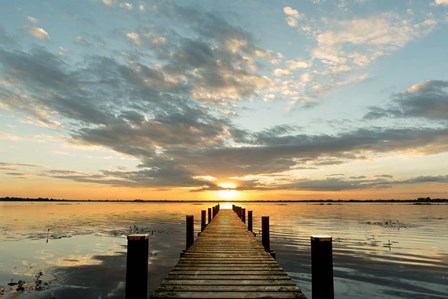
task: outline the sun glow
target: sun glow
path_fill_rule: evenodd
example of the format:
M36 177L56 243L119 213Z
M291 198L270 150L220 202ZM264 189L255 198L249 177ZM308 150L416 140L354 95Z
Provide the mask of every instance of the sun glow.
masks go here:
M236 185L232 183L221 183L217 185L222 188L223 188L222 190L218 191L218 196L224 199L232 199L238 196L240 191L234 190L236 187Z

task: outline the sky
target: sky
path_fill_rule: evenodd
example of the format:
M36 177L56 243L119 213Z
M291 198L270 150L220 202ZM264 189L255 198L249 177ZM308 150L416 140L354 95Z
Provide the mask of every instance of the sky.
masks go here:
M0 16L0 196L37 197L76 199L214 199L222 200L383 199L444 198L448 197L448 0L398 0L194 1L132 1L110 0L48 1L2 1Z

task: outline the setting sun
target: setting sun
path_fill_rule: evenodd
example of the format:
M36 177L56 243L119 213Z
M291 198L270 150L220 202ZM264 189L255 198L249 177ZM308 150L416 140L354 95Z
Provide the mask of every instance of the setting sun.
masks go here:
M224 189L219 191L218 192L219 197L223 198L224 199L232 199L238 196L240 192L236 190L235 191L236 185L233 183L229 183L225 182L227 183L221 183L217 185L222 188Z

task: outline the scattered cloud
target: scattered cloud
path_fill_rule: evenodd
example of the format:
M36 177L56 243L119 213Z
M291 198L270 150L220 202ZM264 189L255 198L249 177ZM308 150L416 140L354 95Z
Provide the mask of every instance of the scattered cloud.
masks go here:
M26 29L29 34L34 37L41 40L47 40L49 39L49 35L47 31L46 31L42 28L34 26L30 27L27 27Z
M423 37L432 32L438 23L435 17L428 15L402 15L392 12L384 12L371 16L347 19L337 15L333 18L324 18L318 22L312 19L303 19L302 30L310 40L315 40L316 46L307 50L309 58L297 60L290 59L285 61L282 56L278 57L272 57L272 64L275 64L277 69L286 69L294 71L294 75L307 80L282 81L283 87L277 86L277 90L290 99L290 105L300 104L307 107L323 94L342 86L357 83L371 77L364 70L375 61L383 56L390 55L404 47L412 41ZM287 11L291 16L296 15L292 10L288 9ZM291 25L297 25L296 19L291 20ZM287 89L287 94L280 90ZM274 75L279 76L279 71Z
M298 21L303 18L303 16L299 11L288 6L287 6L283 8L283 12L284 12L287 18L286 18L288 25L292 27L296 27L298 25Z
M394 13L387 12L371 17L337 21L328 21L328 30L324 30L318 33L316 37L319 46L313 51L314 57L326 64L346 64L352 61L353 64L361 67L369 64L374 60L380 57L391 53L404 46L412 40L424 36L434 29L436 21L428 19L418 22L414 22Z

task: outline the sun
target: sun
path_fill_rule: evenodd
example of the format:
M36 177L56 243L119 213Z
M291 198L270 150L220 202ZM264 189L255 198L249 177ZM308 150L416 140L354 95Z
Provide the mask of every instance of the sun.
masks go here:
M222 188L224 188L222 190L218 191L218 196L222 198L222 199L226 199L226 200L235 198L236 197L239 195L239 191L233 189L237 188L236 187L236 185L232 183L221 183L217 185Z

